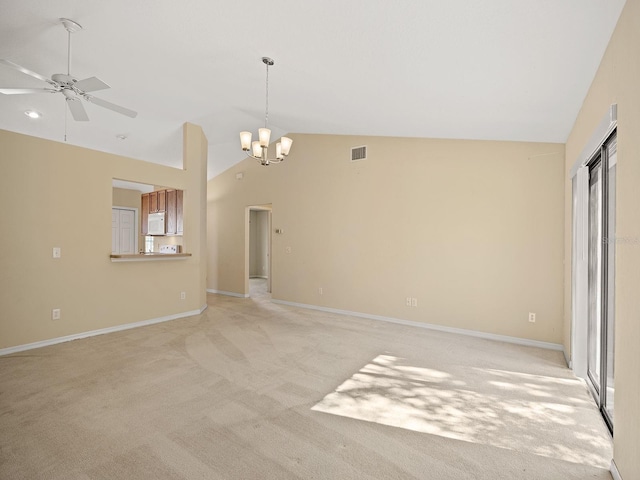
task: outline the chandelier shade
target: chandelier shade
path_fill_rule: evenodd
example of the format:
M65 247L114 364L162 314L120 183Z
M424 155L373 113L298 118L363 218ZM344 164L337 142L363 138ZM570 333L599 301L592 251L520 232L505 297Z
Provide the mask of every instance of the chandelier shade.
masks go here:
M270 138L271 132L268 128L260 128L259 131L259 138L260 146L263 147L268 147Z
M241 145L243 150L245 151L249 151L251 147L251 140L252 136L251 132L245 131L241 132L240 133Z

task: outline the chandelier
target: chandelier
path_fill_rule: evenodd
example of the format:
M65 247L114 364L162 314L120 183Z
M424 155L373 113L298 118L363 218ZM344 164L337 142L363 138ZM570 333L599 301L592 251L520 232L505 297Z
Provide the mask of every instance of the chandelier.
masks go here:
M245 131L240 132L240 137L242 150L246 152L248 156L259 161L261 165L267 166L273 163L281 163L289 153L293 141L287 137L281 137L280 141L276 144L276 158L268 159L268 148L270 140L271 130L267 128L268 116L268 86L269 66L274 65L274 60L268 57L262 57L262 61L266 66L266 97L265 120L264 128L259 128L258 133L258 140L252 142L252 136L251 132Z

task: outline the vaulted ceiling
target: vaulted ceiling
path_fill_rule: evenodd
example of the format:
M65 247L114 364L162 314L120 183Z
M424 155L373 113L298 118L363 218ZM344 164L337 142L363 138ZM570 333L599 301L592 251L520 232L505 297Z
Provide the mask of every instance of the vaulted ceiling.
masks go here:
M135 119L86 103L90 122L75 122L66 112L64 98L61 94L0 95L0 128L58 141L66 140L72 144L173 166L181 165L181 125L186 121L201 125L209 141L209 179L243 159L238 133L242 130L256 131L265 121L265 67L260 58L267 55L276 61L269 71L269 125L275 138L287 133L314 133L559 142L565 142L596 71L625 0L539 0L524 2L509 0L322 0L311 2L284 0L185 1L165 0L2 0L0 20L0 57L47 76L67 71L67 32L58 20L62 16L80 23L84 29L72 35L71 74L79 80L96 75L112 87L94 95L139 112ZM0 64L0 87L42 88L46 83ZM34 121L23 114L31 108L44 116Z

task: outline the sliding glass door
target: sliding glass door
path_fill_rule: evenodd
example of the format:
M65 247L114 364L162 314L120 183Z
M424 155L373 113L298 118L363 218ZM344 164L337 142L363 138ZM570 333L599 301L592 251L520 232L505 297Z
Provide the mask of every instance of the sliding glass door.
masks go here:
M589 163L588 242L588 282L587 377L595 399L609 427L613 432L614 396L615 308L615 249L616 245L615 228L616 144L615 131L605 142L602 147Z
M601 377L602 309L602 291L603 237L602 192L603 188L602 175L602 162L600 158L590 166L589 177L589 246L588 269L589 306L588 317L588 342L587 373L597 396L601 390Z
M603 349L603 375L605 379L605 383L602 401L604 412L612 429L613 424L614 402L614 395L615 391L614 384L615 316L615 283L616 221L616 185L617 157L616 138L614 134L605 146L607 159L607 230L606 253L607 257L606 268L606 311L603 325L605 335Z

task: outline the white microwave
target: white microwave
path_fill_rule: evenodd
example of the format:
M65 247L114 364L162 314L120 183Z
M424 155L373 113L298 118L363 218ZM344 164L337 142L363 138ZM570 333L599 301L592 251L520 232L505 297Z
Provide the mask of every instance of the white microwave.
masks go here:
M158 213L150 213L148 216L148 224L147 235L165 235L165 212L160 212Z

